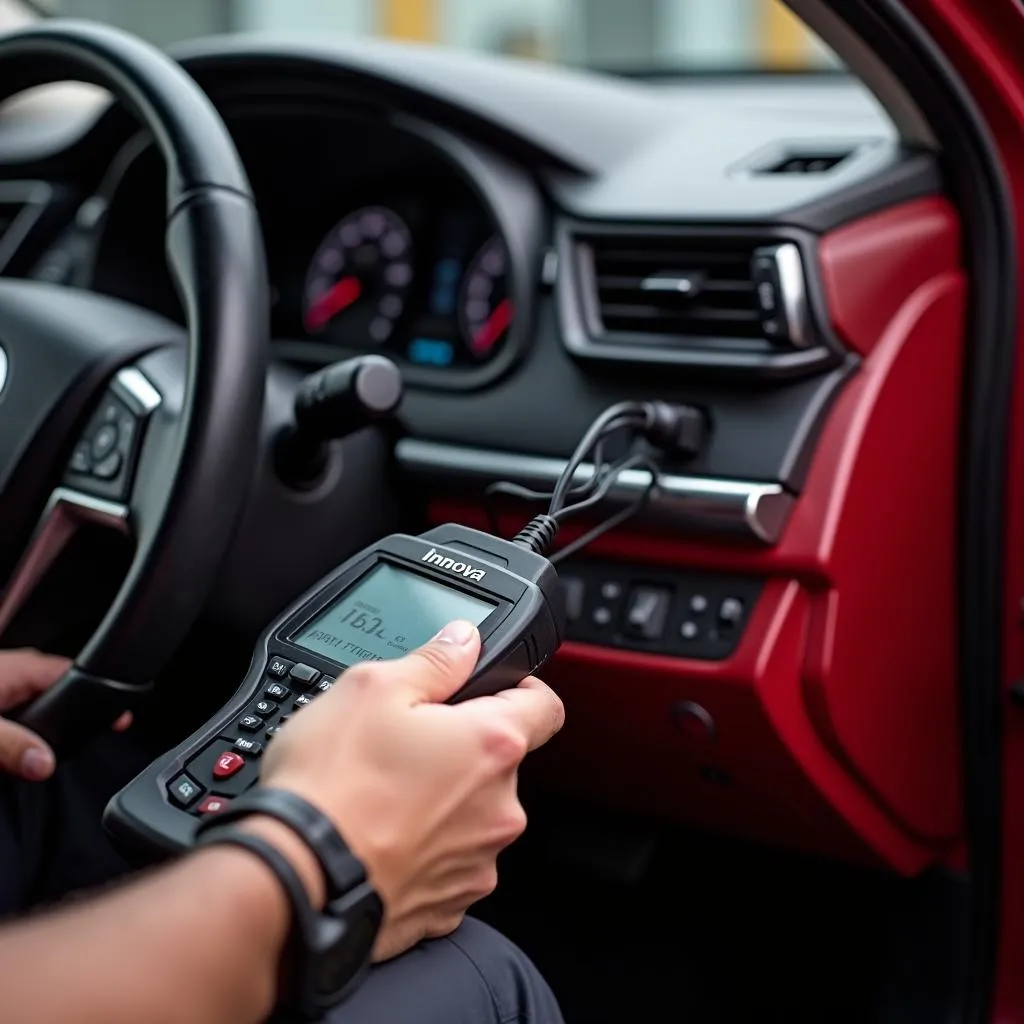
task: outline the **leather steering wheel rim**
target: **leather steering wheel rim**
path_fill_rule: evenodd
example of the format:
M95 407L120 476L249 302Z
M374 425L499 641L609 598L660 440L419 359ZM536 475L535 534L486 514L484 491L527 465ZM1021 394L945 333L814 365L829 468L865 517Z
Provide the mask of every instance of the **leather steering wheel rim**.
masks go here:
M211 589L245 503L253 472L265 385L269 327L269 291L260 224L245 171L225 125L208 98L184 70L154 47L117 29L91 23L54 20L0 37L0 101L35 85L71 79L99 85L132 110L153 135L167 165L167 256L185 310L188 330L188 372L175 442L160 464L167 469L167 483L156 498L157 514L137 539L134 561L110 609L66 676L27 709L20 720L58 747L104 729L163 669L191 627Z

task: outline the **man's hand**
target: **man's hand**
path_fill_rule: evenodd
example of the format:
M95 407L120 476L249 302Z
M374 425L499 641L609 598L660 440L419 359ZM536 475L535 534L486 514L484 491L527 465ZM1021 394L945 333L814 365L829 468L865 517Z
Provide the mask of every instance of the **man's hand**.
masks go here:
M0 712L5 712L26 702L46 691L67 671L71 663L67 658L41 653L32 649L0 651ZM39 736L19 724L0 718L0 770L33 781L45 781L52 773L56 764L53 751ZM131 721L130 713L124 713L113 726L119 731L128 727Z
M515 689L451 706L442 703L466 682L479 658L480 634L469 622L454 622L427 645L399 660L361 664L346 671L331 690L295 716L272 743L262 774L264 785L292 790L317 805L334 820L355 854L363 861L386 906L385 921L374 952L375 960L390 959L424 938L446 935L459 925L468 907L495 889L497 854L523 832L527 820L517 795L517 769L527 752L548 742L562 726L564 714L560 699L542 682L530 677Z

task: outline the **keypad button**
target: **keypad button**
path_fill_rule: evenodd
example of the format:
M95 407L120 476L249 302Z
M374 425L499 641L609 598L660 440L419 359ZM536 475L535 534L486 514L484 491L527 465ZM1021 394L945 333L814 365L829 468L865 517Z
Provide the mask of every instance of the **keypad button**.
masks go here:
M278 709L279 706L267 700L260 700L255 703L252 709L254 713L264 718L271 717Z
M235 740L233 745L235 750L240 753L253 757L258 757L262 752L263 748L261 743L257 740L244 737L240 737Z
M595 625L603 627L608 625L612 622L613 616L611 609L604 606L599 606L592 612L592 619Z
M230 804L230 799L222 796L210 795L203 799L196 809L197 813L203 815L211 815L220 813L227 809Z
M265 736L266 740L269 741L279 732L281 728L280 724L271 726L266 729Z
M702 614L708 609L708 598L704 595L699 593L692 596L689 603L689 607L691 612L698 615Z
M697 624L690 620L683 622L680 628L680 634L683 639L688 641L696 639L699 633L699 628Z
M335 678L325 677L316 684L315 690L320 693L325 693L331 689L335 682Z
M278 657L272 657L268 663L267 672L272 676L278 678L282 678L287 675L293 666L293 663L285 659Z
M268 699L273 701L282 702L289 696L289 689L280 683L270 683L266 688L263 695Z
M600 591L601 597L607 601L615 601L621 596L622 590L621 584L616 581L609 580L601 584Z
M182 773L169 783L167 788L170 799L181 808L187 808L191 805L205 793L205 788L186 774Z
M238 753L234 751L226 751L218 756L214 764L212 774L215 779L226 779L238 773L246 764L245 759Z
M295 699L293 707L297 710L312 703L312 698L308 695L300 695Z
M248 714L241 717L238 722L238 726L241 730L249 732L255 732L259 730L263 727L264 723L262 719L256 715Z
M294 686L305 689L311 687L319 678L321 674L319 671L305 664L300 663L292 666L289 672L289 676Z

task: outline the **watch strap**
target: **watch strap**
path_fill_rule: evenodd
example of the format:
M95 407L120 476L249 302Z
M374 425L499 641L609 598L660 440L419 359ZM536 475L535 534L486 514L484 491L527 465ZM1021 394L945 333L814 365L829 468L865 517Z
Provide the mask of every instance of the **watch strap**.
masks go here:
M324 873L329 901L333 901L365 883L367 879L365 868L353 854L333 823L319 808L291 791L257 786L231 802L223 811L200 822L196 835L201 835L211 830L255 814L273 818L290 828L311 850Z
M259 858L274 874L282 888L290 905L291 917L288 937L283 954L278 989L278 1004L292 1020L315 1020L322 1014L322 1007L304 1005L301 975L305 952L315 941L315 915L302 880L287 858L271 843L259 836L229 826L208 832L196 839L196 846L231 845L242 848Z

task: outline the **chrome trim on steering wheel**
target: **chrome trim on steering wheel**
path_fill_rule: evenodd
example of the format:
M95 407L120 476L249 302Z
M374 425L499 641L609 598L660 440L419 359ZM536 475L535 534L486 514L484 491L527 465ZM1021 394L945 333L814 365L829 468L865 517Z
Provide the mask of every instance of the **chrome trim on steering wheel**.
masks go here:
M124 505L100 499L67 487L58 487L52 493L33 533L32 538L0 599L0 637L10 624L81 525L88 523L106 526L127 534L129 509Z

